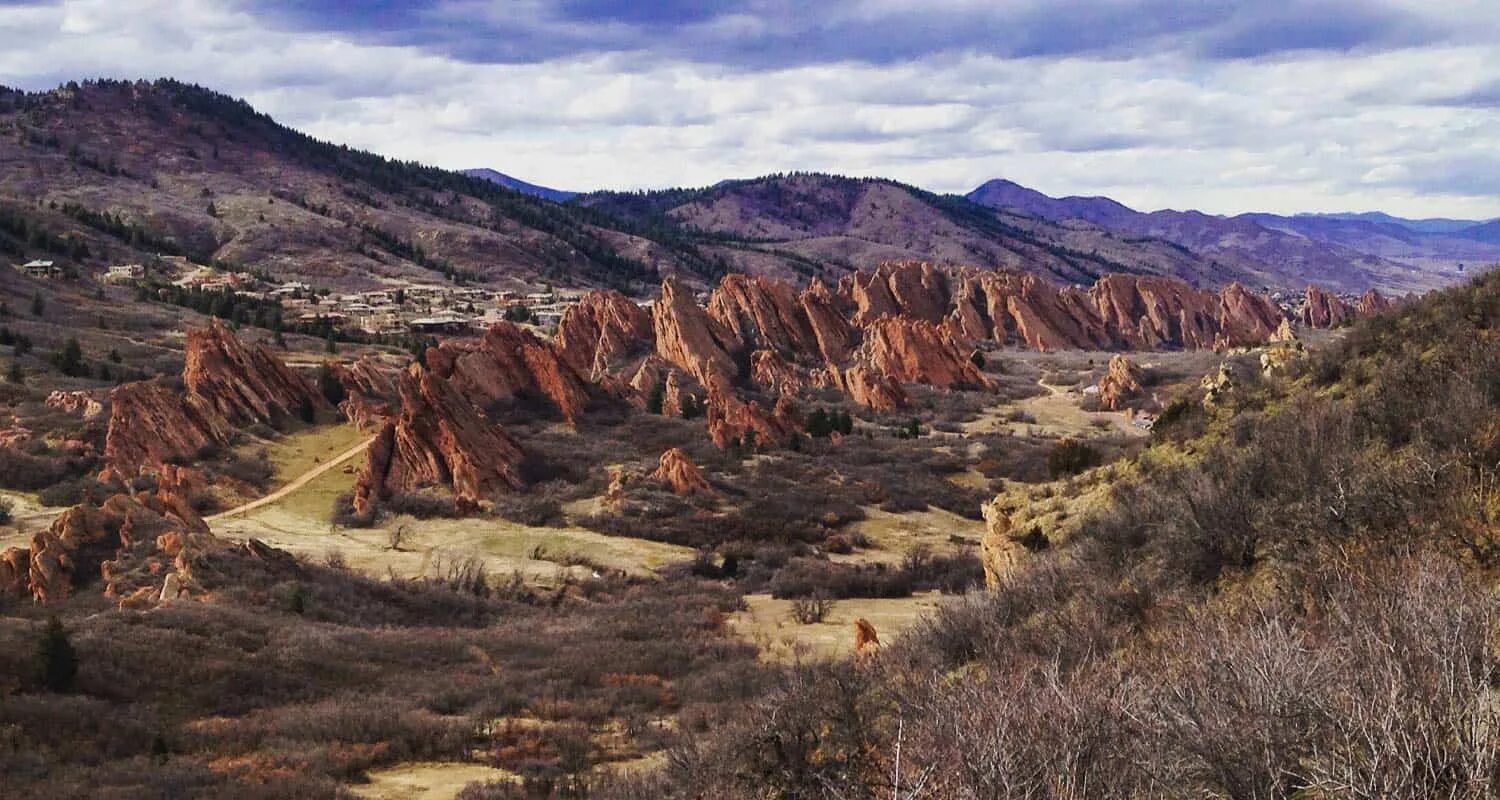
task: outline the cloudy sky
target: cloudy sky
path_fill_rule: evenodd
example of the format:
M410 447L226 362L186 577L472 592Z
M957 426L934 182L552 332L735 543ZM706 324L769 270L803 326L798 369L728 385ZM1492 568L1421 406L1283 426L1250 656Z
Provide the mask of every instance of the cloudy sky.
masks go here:
M965 192L989 177L1006 177L1053 194L1107 194L1139 208L1198 208L1214 212L1381 209L1410 216L1500 217L1500 0L1187 1L1143 0L699 0L419 0L415 2L70 0L47 2L0 1L0 84L39 90L84 77L177 77L242 97L286 123L323 138L452 168L488 166L537 183L572 189L698 185L778 171L807 170L892 177L939 191Z

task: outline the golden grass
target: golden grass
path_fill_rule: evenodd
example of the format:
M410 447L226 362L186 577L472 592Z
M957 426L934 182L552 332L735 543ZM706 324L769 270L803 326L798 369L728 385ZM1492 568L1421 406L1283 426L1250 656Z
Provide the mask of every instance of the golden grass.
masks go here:
M766 594L746 595L747 610L729 616L731 631L759 647L763 659L785 663L800 661L835 659L854 655L854 619L864 618L874 626L883 645L888 645L920 618L937 607L942 595L928 591L905 598L836 600L824 622L806 625L793 621L790 616L791 600L773 598Z
M470 762L413 762L368 772L369 783L347 787L355 796L372 800L452 800L469 783L514 780L517 776L506 770Z
M865 506L866 518L852 525L850 531L861 533L870 539L874 546L845 555L832 555L830 560L852 563L899 563L908 552L919 546L925 547L935 554L963 548L950 540L950 536L959 535L977 544L985 533L985 526L983 520L971 520L946 510L935 508L917 512L890 513L873 506Z

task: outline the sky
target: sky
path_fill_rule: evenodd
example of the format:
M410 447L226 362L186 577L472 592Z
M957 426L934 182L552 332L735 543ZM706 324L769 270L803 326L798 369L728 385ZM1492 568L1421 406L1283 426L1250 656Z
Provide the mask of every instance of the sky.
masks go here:
M1140 209L1196 208L1214 213L1381 210L1406 216L1500 217L1500 0L1288 0L1230 1L1084 0L665 0L419 0L415 2L75 0L0 2L0 85L43 90L74 79L175 77L239 96L284 123L321 138L449 168L490 167L538 184L573 190L707 185L725 179L796 170L890 177L940 192L963 192L1001 176L1054 195L1105 194Z

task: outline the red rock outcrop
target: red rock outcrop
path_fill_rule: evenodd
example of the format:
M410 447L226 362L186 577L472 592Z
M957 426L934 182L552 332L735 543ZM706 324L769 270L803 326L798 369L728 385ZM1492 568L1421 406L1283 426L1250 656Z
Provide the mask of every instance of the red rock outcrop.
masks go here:
M854 338L854 332L847 313L839 307L839 299L832 294L824 283L814 278L800 296L799 301L822 360L831 366L842 363L850 352Z
M966 356L947 330L931 322L909 317L880 317L865 327L865 340L859 352L859 359L880 374L900 383L920 383L946 388L992 390L995 386Z
M1218 312L1223 304L1212 292L1194 289L1181 281L1167 278L1117 275L1106 275L1089 290L1107 329L1112 332L1117 345L1131 349L1147 350L1170 346L1180 346L1189 349L1206 349L1214 346L1219 328Z
M751 383L774 394L796 396L807 384L799 374L796 367L789 363L775 350L755 350L750 357L751 368L750 379Z
M1111 356L1106 374L1098 381L1098 394L1100 406L1103 410L1116 411L1123 410L1129 401L1139 396L1144 391L1141 383L1142 373L1141 368L1121 353Z
M436 485L451 486L458 502L472 507L496 492L523 488L518 466L524 456L520 446L497 426L490 424L452 385L431 371L413 363L399 378L400 414L385 424L368 450L365 467L356 482L355 509L366 514L378 498L387 497L393 491L408 491Z
M626 296L614 291L594 291L566 310L561 319L553 343L562 359L580 375L596 381L609 372L618 361L629 355L649 349L653 333L651 314Z
M1269 341L1287 320L1279 308L1267 297L1250 291L1238 283L1233 283L1220 292L1219 332L1215 341L1216 348L1251 346Z
M669 363L675 364L708 389L727 388L739 370L729 352L739 349L741 345L725 327L694 302L691 296L672 279L663 283L660 296L653 307L652 315L657 354Z
M111 413L106 435L105 460L112 470L125 477L132 477L143 471L157 471L163 463L195 459L205 448L221 446L228 442L229 425L211 409L202 406L162 378L125 384L113 389L110 396Z
M878 411L893 411L905 406L909 399L900 384L864 364L857 363L846 369L830 368L830 376L835 386L845 393L852 401Z
M0 552L0 598L20 599L30 596L30 551L26 548L9 547Z
M349 421L362 431L376 431L393 412L393 403L396 397L396 371L385 367L371 357L364 357L351 362L330 364L330 368L344 390L345 398L340 404L339 409Z
M85 419L92 419L100 415L104 410L101 402L93 396L92 392L55 390L51 392L45 400L45 404L49 407L80 416Z
M671 448L661 455L657 469L650 474L650 478L666 483L677 495L687 495L699 493L712 493L712 488L703 472L681 448Z
M453 341L428 349L425 361L431 371L448 382L475 406L484 408L525 395L545 397L569 423L575 422L589 401L588 389L584 380L558 353L554 348L531 333L509 322L501 322L492 326L478 343Z
M786 397L779 399L773 411L768 412L755 401L746 401L729 392L711 388L706 403L708 431L715 445L721 449L737 445L749 450L783 446L801 431L801 423L794 404Z
M216 319L208 328L190 331L187 336L183 382L194 401L235 426L256 423L270 424L309 409L316 411L330 411L327 401L317 389L261 345L246 345Z
M1395 305L1377 290L1372 288L1360 296L1355 305L1355 313L1358 317L1363 318L1389 310Z
M785 356L795 357L815 354L816 340L793 287L783 282L736 273L724 277L709 297L706 312L728 332L728 340L738 343L742 348L770 350Z
M178 518L149 495L116 494L100 505L84 504L69 509L57 517L48 529L33 535L26 565L25 592L38 602L51 602L68 597L77 585L91 576L104 576L107 596L114 596L112 576L122 572L117 563L121 553L142 544L147 549L154 548L159 537L170 531L183 535L206 534L208 528L192 513L192 523Z
M1336 295L1314 285L1308 285L1300 315L1301 323L1307 327L1322 329L1337 327L1353 319L1355 311L1350 305Z

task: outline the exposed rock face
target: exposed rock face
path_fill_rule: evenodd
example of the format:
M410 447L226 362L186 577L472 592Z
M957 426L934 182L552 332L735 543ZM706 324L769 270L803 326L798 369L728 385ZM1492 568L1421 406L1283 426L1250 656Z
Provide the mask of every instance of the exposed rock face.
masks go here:
M800 303L819 353L826 364L835 365L844 361L851 349L854 338L854 332L849 322L848 315L839 305L839 301L820 280L814 279L800 297Z
M18 573L22 559L8 551L4 559L11 567L0 566L0 587L22 596L29 595L38 602L52 602L68 597L78 585L94 576L103 576L106 596L122 597L120 579L131 571L126 568L130 553L152 554L167 534L174 534L179 558L185 541L209 535L201 519L191 512L189 521L182 519L150 495L116 494L98 506L83 504L67 510L57 517L48 530L34 534L25 559L25 580L19 583L11 573Z
M712 488L703 472L681 448L673 448L666 451L661 455L657 469L651 473L650 478L666 483L677 495L686 495L713 492Z
M17 599L29 596L30 592L29 574L30 552L27 548L10 547L0 552L0 598Z
M518 470L523 454L520 446L500 429L484 420L480 413L446 380L414 363L399 379L400 413L397 419L387 422L369 449L365 468L356 482L355 509L366 514L376 500L398 490L412 490L435 485L451 485L459 502L472 507L495 492L520 489L524 484Z
M921 383L947 388L993 390L993 384L964 354L947 330L929 321L904 317L881 317L868 324L865 331L865 340L859 352L860 360L868 364L879 374L901 383Z
M982 505L982 512L988 528L981 544L981 561L985 572L987 585L992 588L999 587L1008 575L1031 554L1047 549L1051 543L1044 532L1037 528L1020 531L1013 531L1009 512L995 500Z
M339 407L347 419L362 431L376 431L393 412L393 402L397 396L395 371L383 367L373 359L366 357L347 363L333 363L330 368L344 390L345 398Z
M652 313L657 355L683 369L699 383L710 390L727 388L738 371L730 351L739 349L741 345L725 327L694 302L690 295L673 281L669 280L662 285L660 297L654 305Z
M815 354L815 338L797 296L791 286L785 283L736 273L725 276L710 296L707 307L707 313L727 331L729 339L747 349L769 350L790 357Z
M644 309L622 294L612 291L594 291L564 312L553 343L562 359L580 375L596 381L612 370L616 363L627 356L649 348L653 333L651 315Z
M1283 318L1274 333L1269 337L1268 341L1272 343L1292 343L1297 341L1297 337L1289 319Z
M1235 282L1220 292L1220 330L1215 343L1217 348L1248 346L1265 341L1276 333L1287 321L1279 308L1267 297L1252 292Z
M1103 277L1090 290L1106 326L1112 333L1117 344L1132 349L1154 349L1170 345L1179 345L1188 349L1205 349L1214 346L1219 327L1218 313L1222 307L1213 293L1194 289L1182 282L1170 279L1117 275Z
M160 470L165 463L193 460L206 448L225 445L233 427L253 423L273 423L307 409L314 411L329 410L321 393L262 346L246 346L217 320L210 328L188 332L182 389L161 378L119 385L110 394L110 419L106 435L105 460L112 472L127 477Z
M587 385L575 370L564 361L553 347L522 328L507 322L500 322L492 326L478 344L452 341L428 350L425 359L429 370L448 382L475 406L486 408L498 403L513 401L522 395L546 398L568 422L574 423L589 401Z
M1358 317L1363 318L1389 310L1394 307L1393 303L1379 292L1372 288L1360 296L1355 306L1355 312Z
M1308 285L1303 306L1300 313L1301 323L1308 327L1323 329L1336 327L1350 321L1354 316L1354 309L1336 295L1314 285Z
M1139 366L1121 353L1111 356L1107 372L1098 382L1100 407L1105 410L1116 411L1123 410L1128 402L1139 396L1143 390L1141 382L1142 372Z
M709 435L717 447L724 448L736 445L752 450L761 448L783 446L800 431L801 426L795 406L785 396L778 401L773 411L769 413L754 401L747 402L728 392L710 388L706 406Z
M234 426L255 423L271 424L307 409L318 411L329 411L327 400L310 383L260 345L246 345L216 319L209 328L190 331L187 336L183 380L189 395L197 402Z
M111 414L106 436L105 459L113 470L124 476L134 476L143 471L155 471L166 462L191 460L206 448L220 446L227 442L230 428L227 423L209 408L201 406L165 380L157 379L120 385L111 391Z
M750 379L752 383L772 393L780 395L794 396L802 390L806 383L799 375L796 368L785 360L776 350L757 350L751 354L751 368Z
M45 404L49 407L78 415L85 419L94 419L104 411L102 403L89 392L83 391L71 391L55 390L48 395Z
M885 375L864 364L856 364L841 372L835 367L830 369L830 374L835 385L849 396L852 401L878 411L893 411L905 406L909 400L901 385Z

